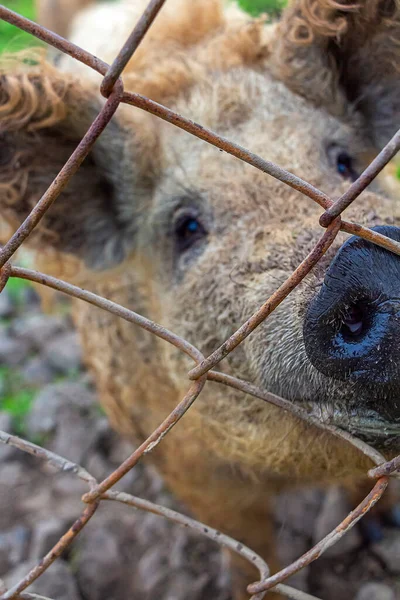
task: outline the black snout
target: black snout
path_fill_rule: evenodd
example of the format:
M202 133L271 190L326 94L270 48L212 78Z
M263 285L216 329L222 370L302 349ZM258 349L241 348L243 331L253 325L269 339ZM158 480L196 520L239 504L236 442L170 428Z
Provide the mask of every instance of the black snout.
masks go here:
M360 238L351 237L340 249L328 269L321 290L311 302L304 323L304 341L307 354L313 365L324 374L335 379L346 380L370 386L377 384L400 385L400 257ZM374 230L400 242L400 227L378 226Z

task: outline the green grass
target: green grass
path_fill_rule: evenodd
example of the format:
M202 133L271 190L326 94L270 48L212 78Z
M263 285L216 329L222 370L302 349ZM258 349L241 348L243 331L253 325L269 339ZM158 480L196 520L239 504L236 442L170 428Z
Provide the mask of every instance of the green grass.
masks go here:
M26 47L39 43L38 40L29 34L1 20L0 21L0 52L4 51L11 52L20 50ZM6 7L31 19L35 19L34 3L33 0L7 0L2 2Z
M7 283L6 289L13 303L19 305L23 302L25 294L27 288L32 287L29 281L17 278L10 278Z
M273 15L279 13L283 9L286 4L286 0L237 0L239 6L251 14L256 16L262 13L272 14Z
M25 435L25 420L31 409L34 398L37 391L23 385L16 370L6 367L0 367L0 387L2 391L0 398L0 411L3 411L11 415L13 423L13 428L16 433L20 435Z

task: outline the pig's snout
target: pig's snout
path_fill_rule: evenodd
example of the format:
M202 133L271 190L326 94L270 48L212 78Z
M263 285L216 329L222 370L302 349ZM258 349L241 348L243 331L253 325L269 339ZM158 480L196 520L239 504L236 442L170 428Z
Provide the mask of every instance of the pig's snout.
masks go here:
M319 292L310 303L304 323L304 341L307 354L311 362L320 372L334 379L349 381L354 384L369 388L382 385L400 389L400 257L360 238L351 237L339 250L327 271L323 284ZM381 226L374 229L400 242L400 227Z

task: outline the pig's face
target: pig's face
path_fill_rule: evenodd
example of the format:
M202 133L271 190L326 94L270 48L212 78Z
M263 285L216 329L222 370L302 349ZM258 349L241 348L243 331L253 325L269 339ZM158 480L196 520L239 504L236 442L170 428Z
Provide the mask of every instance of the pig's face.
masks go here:
M163 132L164 170L157 184L150 209L139 232L140 255L151 265L153 306L157 305L157 318L208 354L228 337L286 280L323 234L317 220L321 209L297 191L168 125ZM340 247L347 236L341 234L317 268L228 360L234 372L281 396L298 402L327 421L341 426L379 446L397 443L400 425L398 352L395 340L398 326L400 259L362 240L348 241L341 252ZM238 73L212 82L176 109L202 123L306 179L336 199L364 169L375 150L360 126L360 115L348 113L337 119L322 108L316 108L268 76ZM348 217L369 226L395 222L396 202L369 190L349 212ZM400 231L393 227L384 232L398 240ZM229 98L229 106L220 100Z

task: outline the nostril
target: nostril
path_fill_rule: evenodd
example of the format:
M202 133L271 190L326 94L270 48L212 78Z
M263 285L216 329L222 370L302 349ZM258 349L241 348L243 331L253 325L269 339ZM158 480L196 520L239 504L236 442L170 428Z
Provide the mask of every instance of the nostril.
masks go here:
M310 303L304 320L303 331L304 346L308 357L313 366L322 373L335 379L370 386L383 385L400 386L400 346L398 342L400 335L400 261L398 257L360 238L350 238L342 246L329 266L321 287ZM385 226L374 229L400 242L400 228Z
M345 340L351 341L352 339L357 340L359 336L365 332L367 325L367 318L364 307L360 304L352 304L347 310L342 318L341 332Z

